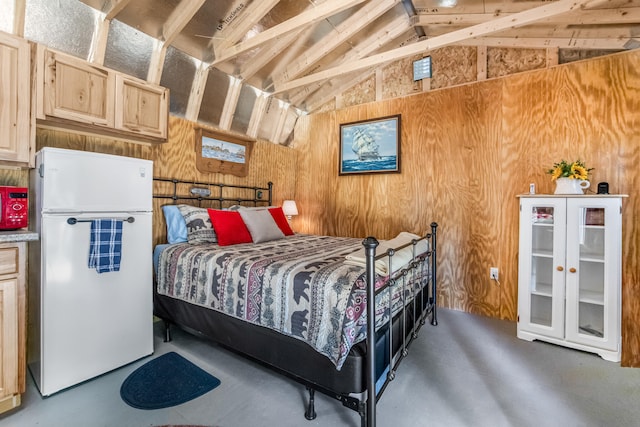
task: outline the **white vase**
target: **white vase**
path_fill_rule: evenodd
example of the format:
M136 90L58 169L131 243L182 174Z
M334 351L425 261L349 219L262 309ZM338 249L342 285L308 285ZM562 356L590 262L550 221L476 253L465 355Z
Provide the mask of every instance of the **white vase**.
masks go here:
M590 181L586 180L575 179L563 177L556 179L556 188L554 194L584 194L584 190L590 187Z

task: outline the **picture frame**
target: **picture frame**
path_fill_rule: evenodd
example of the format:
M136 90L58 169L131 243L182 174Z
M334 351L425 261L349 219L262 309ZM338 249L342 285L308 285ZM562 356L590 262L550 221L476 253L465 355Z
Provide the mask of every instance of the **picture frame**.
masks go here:
M400 152L401 114L347 123L340 125L339 170L339 175L384 173L400 173Z
M229 174L241 177L247 176L249 169L249 163L253 146L255 141L251 139L247 139L233 135L201 128L195 128L195 135L196 167L200 172Z

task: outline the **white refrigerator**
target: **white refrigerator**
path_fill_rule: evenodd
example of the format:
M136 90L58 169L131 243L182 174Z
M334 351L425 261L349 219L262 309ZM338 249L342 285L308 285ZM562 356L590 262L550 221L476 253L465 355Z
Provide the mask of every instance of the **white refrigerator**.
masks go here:
M35 201L35 229L39 234L39 241L29 243L29 330L27 356L29 369L41 394L47 396L153 353L152 309L152 161L119 156L45 147L36 154L36 167L30 174L32 197ZM99 272L88 266L91 221L101 219L122 220L120 271Z

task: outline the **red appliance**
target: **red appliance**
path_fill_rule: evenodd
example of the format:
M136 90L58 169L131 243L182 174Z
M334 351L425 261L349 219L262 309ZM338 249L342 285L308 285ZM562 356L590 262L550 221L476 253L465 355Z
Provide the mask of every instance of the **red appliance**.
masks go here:
M28 190L24 187L0 186L0 230L8 230L28 227Z

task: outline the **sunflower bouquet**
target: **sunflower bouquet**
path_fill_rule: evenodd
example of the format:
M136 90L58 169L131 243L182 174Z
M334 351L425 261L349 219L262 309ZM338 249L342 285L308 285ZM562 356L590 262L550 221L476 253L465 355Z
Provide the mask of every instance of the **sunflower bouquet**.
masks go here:
M565 177L573 179L587 180L589 172L594 168L587 168L584 163L580 160L575 161L570 163L564 160L554 164L552 168L547 171L551 176L552 180L555 180L559 178Z

